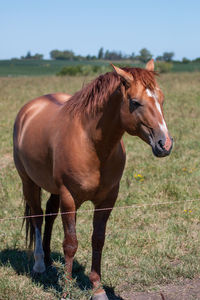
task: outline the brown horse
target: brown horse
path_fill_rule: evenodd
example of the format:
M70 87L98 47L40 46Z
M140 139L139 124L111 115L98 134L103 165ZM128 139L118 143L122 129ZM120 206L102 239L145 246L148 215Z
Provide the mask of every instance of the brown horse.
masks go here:
M54 215L45 217L45 226L43 244L41 237L41 228L44 217L39 217L28 219L28 223L30 231L30 238L32 243L34 232L35 238L35 247L34 254L35 262L33 270L40 273L45 271L45 265L50 264L50 242L53 224L57 213L60 208L62 215L62 219L64 230L64 238L63 247L68 277L71 277L73 259L78 247L76 235L76 211L84 201L91 200L95 207L93 223L92 248L92 264L90 278L94 291L93 299L103 300L108 299L100 284L101 270L101 258L105 237L106 224L118 194L120 180L124 169L125 161L125 151L122 140L124 132L139 137L151 146L154 154L158 157L164 157L170 153L172 146L172 140L169 134L163 115L163 93L159 88L155 78L154 63L152 59L146 64L146 69L134 68L120 68L113 66L114 71L100 76L72 96L65 94L53 94L42 96L27 103L20 111L17 116L14 127L14 160L23 185L23 192L26 203L25 215L42 215L40 192L41 188L51 193L46 208L46 214L54 213Z

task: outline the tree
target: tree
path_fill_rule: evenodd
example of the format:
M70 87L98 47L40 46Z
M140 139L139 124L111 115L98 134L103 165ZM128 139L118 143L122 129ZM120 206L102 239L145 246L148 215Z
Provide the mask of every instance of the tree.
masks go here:
M36 53L35 55L30 58L37 60L42 60L43 58L43 54Z
M63 51L61 56L60 59L68 60L72 60L74 57L74 52L70 50L66 50L64 51Z
M136 57L135 58L135 53L133 51L132 54L128 57L131 59L135 59Z
M50 52L50 56L52 59L61 60L70 60L74 59L75 56L73 51L69 50L59 51L61 50L53 50Z
M32 52L28 51L26 57L25 55L25 59L31 59L32 55L31 57L31 53Z
M152 59L153 56L148 49L144 48L140 50L139 53L140 54L139 57L138 57L141 62L145 63L151 59Z
M112 51L106 50L105 54L104 55L104 59L109 60L120 60L124 58L121 52L119 51Z
M157 56L156 59L156 61L163 61L163 59L164 61L163 56Z
M188 58L184 57L182 59L182 63L187 63L191 62Z
M174 52L164 52L163 55L163 60L167 62L171 62L174 55Z
M104 57L104 51L102 46L99 50L98 55L98 59L103 59Z
M195 62L200 63L200 57L197 57L197 58L192 61Z
M21 59L29 59L33 60L31 59L39 60L43 59L43 54L36 53L35 55L31 55L31 53L29 50L26 55L27 56L21 56Z
M50 53L51 60L52 59L57 59L58 56L59 58L60 52L59 50L52 50Z

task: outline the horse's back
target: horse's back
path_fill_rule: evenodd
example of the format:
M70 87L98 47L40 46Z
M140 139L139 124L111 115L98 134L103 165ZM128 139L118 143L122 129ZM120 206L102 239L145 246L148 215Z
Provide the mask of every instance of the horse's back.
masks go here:
M64 93L55 93L53 94L48 94L43 96L37 99L45 98L43 99L46 99L48 101L54 102L58 104L62 104L66 102L71 96L71 95Z
M16 166L20 174L24 176L25 171L30 178L34 179L34 174L38 173L38 168L45 165L44 169L45 171L41 173L43 177L48 177L51 172L49 171L52 167L51 162L48 151L49 151L50 135L51 128L56 126L56 114L62 106L70 97L70 95L62 93L57 93L55 94L50 94L39 97L30 101L23 106L19 112L15 120L13 137L14 141L14 158ZM40 180L44 180L41 177Z
M57 94L50 94L39 97L32 100L27 103L22 107L17 116L15 121L14 134L14 140L16 144L16 138L18 138L19 143L20 139L28 126L32 125L31 127L37 126L38 123L44 123L44 119L53 117L53 116L59 108L60 107L71 97L69 94L59 93L55 93Z

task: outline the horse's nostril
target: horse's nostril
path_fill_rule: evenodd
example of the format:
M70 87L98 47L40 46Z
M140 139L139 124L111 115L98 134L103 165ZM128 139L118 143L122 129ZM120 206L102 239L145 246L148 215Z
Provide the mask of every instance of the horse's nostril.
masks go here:
M164 142L161 140L159 140L158 143L161 148L164 149Z

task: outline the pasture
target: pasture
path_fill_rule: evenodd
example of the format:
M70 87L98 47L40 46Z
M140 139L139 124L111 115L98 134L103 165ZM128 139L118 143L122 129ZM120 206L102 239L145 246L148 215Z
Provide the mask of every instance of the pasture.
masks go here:
M162 159L154 157L149 146L137 138L125 135L124 139L127 152L127 159L125 171L122 179L118 200L108 222L106 238L102 261L102 281L110 299L121 299L130 300L134 298L132 293L142 291L158 291L168 284L183 284L186 279L194 280L200 277L200 170L199 166L200 158L200 141L199 137L200 121L200 72L192 73L174 73L162 75L158 80L165 95L164 112L169 131L174 139L174 148L170 156ZM56 220L54 227L52 239L52 255L56 270L51 270L37 278L33 278L31 274L33 262L32 253L26 250L24 229L21 230L22 219L0 221L0 299L60 299L63 291L67 291L72 300L78 299L85 300L90 298L90 289L88 276L91 262L92 205L87 201L78 212L77 225L77 234L79 242L79 246L75 259L73 271L73 280L68 286L64 286L62 244L63 238L63 232L60 215ZM43 94L58 92L74 93L84 84L92 79L87 77L53 77L30 77L0 78L0 218L6 218L23 215L23 205L21 187L21 183L12 161L12 128L17 111L28 100ZM43 192L43 206L48 195ZM126 206L130 208L120 208Z
M12 59L10 60L0 60L0 76L8 77L29 76L53 76L60 72L63 67L68 67L83 66L86 68L92 66L99 66L106 69L106 68L111 70L110 66L110 62L107 60L84 60L80 61L66 60L36 60L32 59L28 60ZM189 72L200 71L200 62L190 62L186 63L174 62L173 61L172 68L165 70L165 72ZM113 64L119 64L123 66L127 65L132 66L144 67L144 64L142 63L129 60L120 60L118 61L112 61Z

